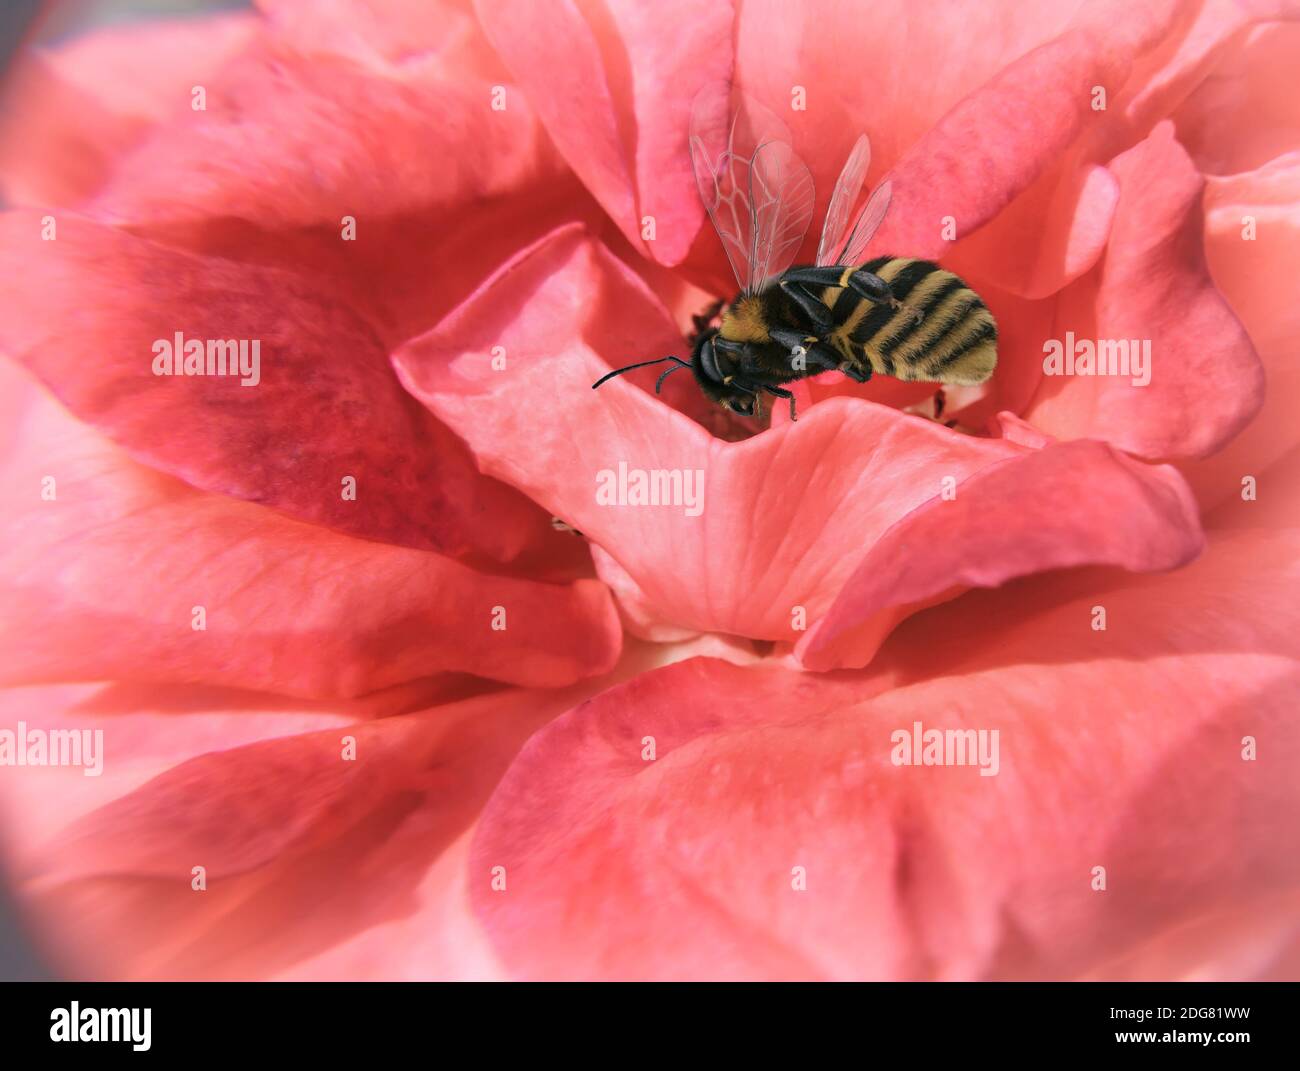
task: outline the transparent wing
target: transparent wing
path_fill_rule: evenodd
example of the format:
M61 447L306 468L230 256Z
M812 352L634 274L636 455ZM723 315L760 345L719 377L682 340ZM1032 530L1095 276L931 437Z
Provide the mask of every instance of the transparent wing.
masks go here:
M750 166L750 199L755 221L748 291L760 290L794 263L814 214L815 190L811 173L789 145L781 142L767 142L757 149Z
M699 192L743 292L756 293L793 262L813 216L815 195L811 174L792 149L788 130L776 116L750 98L742 96L735 110L730 107L730 87L709 87L697 97L691 120L690 151Z
M871 159L870 141L864 133L857 140L838 178L830 200L818 247L816 263L823 266L844 263L839 256L846 246L852 219L851 212L856 206Z
M852 232L839 258L836 263L848 265L862 264L866 259L866 251L873 237L887 213L892 194L891 184L887 179L875 189L858 217Z

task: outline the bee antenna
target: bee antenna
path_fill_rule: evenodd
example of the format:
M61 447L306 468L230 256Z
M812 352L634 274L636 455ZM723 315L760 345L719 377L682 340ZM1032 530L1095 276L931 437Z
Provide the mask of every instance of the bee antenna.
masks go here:
M666 377L682 368L687 368L691 366L686 362L677 361L678 363L669 368L659 375L655 385L655 393L659 395L661 386Z
M612 371L601 377L597 382L592 385L593 391L609 379L635 369L648 366L655 365L669 361L675 362L675 366L667 371L670 373L680 367L690 367L689 363L675 356L671 355L659 359L632 364ZM662 382L663 376L661 376L658 382ZM658 391L658 383L655 390ZM665 371L664 375L669 374Z

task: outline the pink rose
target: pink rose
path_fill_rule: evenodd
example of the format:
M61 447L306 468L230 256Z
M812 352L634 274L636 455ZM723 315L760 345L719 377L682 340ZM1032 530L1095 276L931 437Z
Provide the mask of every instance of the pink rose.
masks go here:
M76 729L81 761L0 765L5 861L38 944L60 974L96 978L1284 978L1300 966L1296 696L1300 647L1294 272L1300 245L1300 108L1295 91L1296 5L1228 0L1060 5L956 0L941 12L821 3L574 3L261 0L259 12L101 31L22 53L7 78L0 138L0 339L6 427L0 758L53 756ZM943 424L916 414L935 386L825 375L798 385L799 421L775 411L769 427L713 408L685 374L653 393L654 369L587 389L610 368L686 350L692 315L736 288L692 178L685 137L693 100L724 77L784 115L818 189L817 221L857 135L872 138L871 184L890 174L895 199L872 250L939 259L981 293L999 322L999 368L985 387L951 392ZM1044 351L1064 339L1149 341L1149 376L1048 375ZM665 508L610 504L600 486L659 469L678 474L687 499ZM173 375L188 340L242 341L240 375Z

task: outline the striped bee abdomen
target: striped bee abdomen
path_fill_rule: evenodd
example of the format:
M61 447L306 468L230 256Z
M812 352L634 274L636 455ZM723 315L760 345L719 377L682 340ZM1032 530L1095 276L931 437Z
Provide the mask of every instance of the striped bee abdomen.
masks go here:
M870 364L873 371L904 380L970 385L985 382L996 367L997 325L986 305L959 277L928 261L909 258L881 257L860 266L887 281L900 307L873 303L846 289L830 288L822 295L838 325L830 341L846 359Z

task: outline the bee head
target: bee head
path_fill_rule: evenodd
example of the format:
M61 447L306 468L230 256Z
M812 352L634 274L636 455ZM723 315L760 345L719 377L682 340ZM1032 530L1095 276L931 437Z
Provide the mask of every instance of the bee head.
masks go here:
M751 416L755 414L756 395L732 384L734 359L726 355L715 344L718 328L710 328L699 335L694 344L690 362L674 356L631 364L608 372L591 386L596 389L609 380L635 369L668 363L670 367L659 374L655 384L655 393L659 393L665 377L682 368L690 368L699 387L714 402L743 415Z
M697 383L706 396L716 403L741 415L752 416L755 412L755 394L732 385L734 361L723 353L714 343L719 332L715 327L701 333L697 339L692 354L691 368Z

